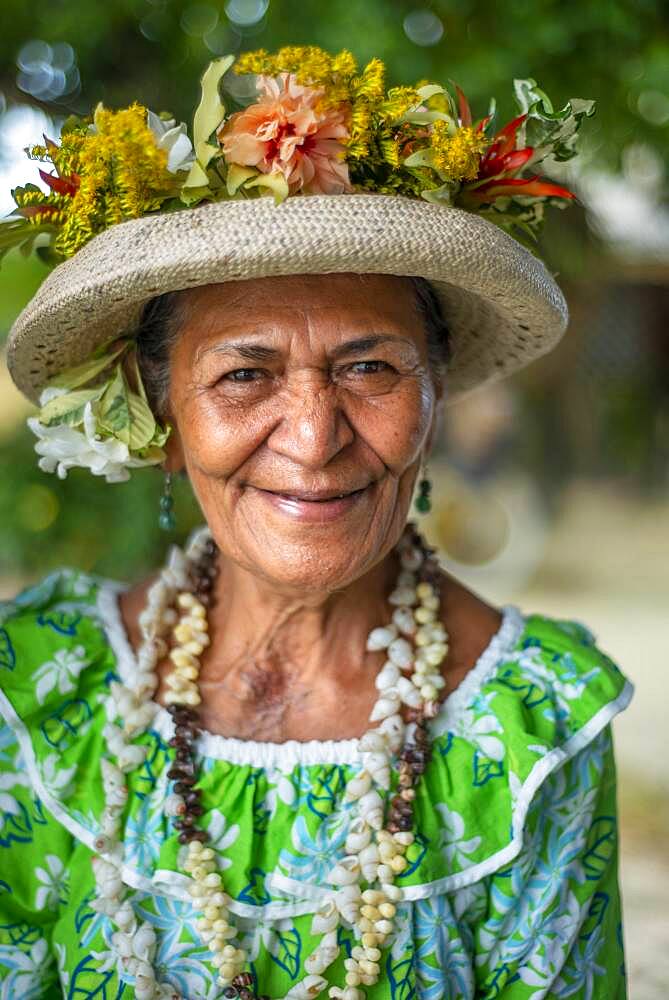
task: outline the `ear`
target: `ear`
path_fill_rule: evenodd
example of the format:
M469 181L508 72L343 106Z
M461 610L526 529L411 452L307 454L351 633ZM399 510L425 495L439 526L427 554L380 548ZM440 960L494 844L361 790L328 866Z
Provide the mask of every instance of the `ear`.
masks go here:
M166 455L163 465L164 471L172 473L177 473L182 471L185 467L185 459L182 440L180 434L175 425L171 423L171 431L164 448Z

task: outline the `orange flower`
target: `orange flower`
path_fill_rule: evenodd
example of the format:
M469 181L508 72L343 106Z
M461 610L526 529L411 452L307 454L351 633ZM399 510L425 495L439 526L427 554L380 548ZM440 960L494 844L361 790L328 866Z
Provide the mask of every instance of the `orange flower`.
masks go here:
M217 132L226 162L255 168L266 174L280 172L284 177L292 194L300 190L306 193L341 194L352 190L347 166L343 160L345 149L341 141L349 136L344 111L325 107L320 102L325 90L298 84L294 73L281 73L278 77L258 76L259 101L232 115Z

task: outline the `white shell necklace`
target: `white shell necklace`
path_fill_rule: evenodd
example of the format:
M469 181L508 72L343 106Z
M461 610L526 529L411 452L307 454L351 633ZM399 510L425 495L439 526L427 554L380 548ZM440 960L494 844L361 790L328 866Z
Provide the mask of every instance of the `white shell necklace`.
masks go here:
M414 525L408 525L397 547L402 571L388 600L394 608L390 623L370 631L366 650L386 650L387 658L374 681L379 694L369 719L376 724L358 740L363 769L346 785L345 801L357 803L357 813L348 828L344 857L329 871L330 896L312 917L311 933L322 938L303 964L306 974L280 1000L310 1000L327 990L332 1000L365 1000L364 986L373 986L380 977L382 949L393 938L395 913L403 890L393 882L407 868L406 850L414 842L412 808L416 784L429 759L428 720L437 714L444 681L439 668L448 651L448 636L439 620L438 567ZM167 775L175 784L164 805L166 814L175 819L180 841L185 847L184 871L192 878L188 890L199 915L196 927L210 951L223 998L269 1000L268 995L254 990L254 975L245 969L248 954L238 944L221 875L216 869L214 850L206 846L208 834L196 825L201 812L194 745L198 733L199 657L209 643L207 611L216 571L216 545L206 527L195 533L185 551L174 546L167 565L148 592L147 606L138 618L143 640L137 654L138 670L129 683L112 682L106 704L107 722L103 731L108 753L101 763L105 801L92 864L98 893L93 908L109 917L115 928L110 939L120 977L132 981L136 1000L186 1000L169 982L158 982L153 965L157 943L153 927L137 918L122 878L123 842L120 838L121 816L128 799L126 774L143 764L148 750L132 741L149 729L158 706L154 700L158 685L157 664L168 654L174 668L166 678L166 705L174 721L175 760ZM345 962L345 985L330 987L323 974L339 956L338 925L351 928L358 942ZM399 754L399 785L386 810L394 754Z

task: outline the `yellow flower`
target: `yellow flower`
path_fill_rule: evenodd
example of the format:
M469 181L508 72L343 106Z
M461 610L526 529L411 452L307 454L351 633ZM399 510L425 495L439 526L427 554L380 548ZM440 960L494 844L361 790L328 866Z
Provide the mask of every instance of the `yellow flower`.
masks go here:
M477 176L481 157L489 140L480 132L469 126L458 128L453 135L449 135L449 126L447 122L438 120L433 124L431 136L431 144L434 165L438 172L452 181L473 180Z
M330 89L339 77L347 82L357 73L357 64L352 54L345 49L335 56L316 46L287 46L278 50L277 54L270 54L264 49L243 53L234 62L234 71L239 74L250 73L274 76L283 72L294 73L300 84L321 85Z
M16 201L24 208L33 208L30 217L33 221L61 224L53 248L64 256L71 256L87 241L110 226L160 208L165 199L176 192L174 175L167 170L168 152L159 148L147 121L147 109L136 102L126 109L111 111L99 105L95 113L92 129L84 123L63 132L60 145L34 146L28 155L50 161L56 169L56 176L43 177L51 189L48 195L25 190Z
M420 106L421 100L415 88L406 86L397 86L389 89L386 97L383 101L380 107L380 117L384 120L395 120L400 118L411 109Z

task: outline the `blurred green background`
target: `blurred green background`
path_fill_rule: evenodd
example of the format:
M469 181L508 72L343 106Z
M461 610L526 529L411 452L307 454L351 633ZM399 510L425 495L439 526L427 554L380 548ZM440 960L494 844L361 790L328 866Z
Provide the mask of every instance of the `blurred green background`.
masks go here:
M106 0L52 0L47 4L2 0L0 41L0 213L12 210L11 187L36 176L21 149L45 133L54 138L68 113L87 113L99 100L114 108L136 100L189 122L207 60L223 53L295 43L352 49L361 62L376 55L387 63L392 84L428 78L459 83L477 118L486 114L490 96L497 98L497 128L515 115L512 78L533 77L559 107L572 96L597 99L597 114L584 125L579 159L547 167L547 174L577 191L579 203L549 216L539 250L566 293L571 313L570 331L556 351L509 381L488 387L448 411L431 469L435 507L426 528L450 571L490 599L585 621L638 687L633 706L616 725L622 771L635 779L623 784L624 862L628 955L634 1000L665 998L669 964L661 929L667 926L666 892L669 783L665 713L669 534L669 216L667 170L669 163L669 13L661 0L515 0L507 5L489 0L214 0ZM129 484L110 486L76 469L62 482L38 471L25 419L31 410L13 387L0 358L0 594L10 594L53 567L67 564L130 581L161 562L168 540L157 527L160 472L137 473ZM43 264L13 255L0 268L0 341L45 274ZM178 540L200 519L186 483L177 484Z

